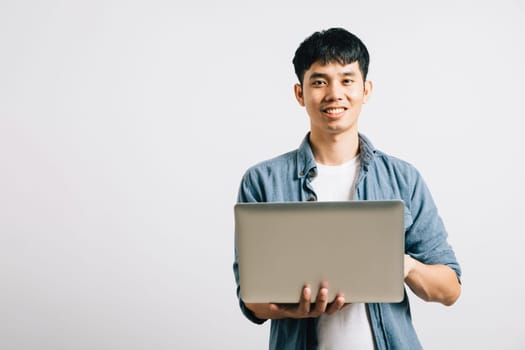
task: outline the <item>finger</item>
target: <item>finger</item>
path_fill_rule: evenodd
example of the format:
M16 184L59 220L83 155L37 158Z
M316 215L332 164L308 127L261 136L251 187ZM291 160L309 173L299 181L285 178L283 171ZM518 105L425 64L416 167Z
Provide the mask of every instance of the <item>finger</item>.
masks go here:
M276 313L284 311L285 309L282 305L274 303L270 303L269 306L269 310L272 312Z
M315 308L313 312L315 315L319 315L325 312L328 302L328 288L321 286L316 297Z
M311 290L310 285L305 285L302 290L301 297L298 307L298 312L302 314L307 314L310 312L311 294Z
M345 303L345 299L344 294L338 294L333 301L326 311L327 314L332 314L340 310L346 305Z

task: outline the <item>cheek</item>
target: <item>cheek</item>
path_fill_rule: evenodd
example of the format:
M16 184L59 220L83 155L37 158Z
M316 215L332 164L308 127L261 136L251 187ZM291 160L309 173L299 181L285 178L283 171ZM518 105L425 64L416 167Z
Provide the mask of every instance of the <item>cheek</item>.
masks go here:
M355 90L353 91L352 91L348 94L348 98L354 103L358 103L360 104L364 102L365 100L365 96L363 92L364 91Z
M309 100L305 105L306 109L309 111L317 111L319 108L319 104L314 102L311 100Z
M304 102L306 107L311 108L316 108L316 110L321 103L322 98L320 95L311 93L306 96L305 95Z

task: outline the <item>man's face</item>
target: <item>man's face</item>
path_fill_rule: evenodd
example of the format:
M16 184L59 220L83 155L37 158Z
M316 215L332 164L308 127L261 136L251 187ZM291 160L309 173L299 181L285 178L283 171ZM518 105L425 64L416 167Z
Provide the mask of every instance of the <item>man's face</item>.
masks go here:
M367 100L372 90L372 85L370 81L364 81L357 61L343 66L337 62L324 65L317 61L305 72L302 87L299 83L295 85L295 95L300 105L305 107L310 118L312 136L320 137L351 132L357 133L357 122L362 106Z

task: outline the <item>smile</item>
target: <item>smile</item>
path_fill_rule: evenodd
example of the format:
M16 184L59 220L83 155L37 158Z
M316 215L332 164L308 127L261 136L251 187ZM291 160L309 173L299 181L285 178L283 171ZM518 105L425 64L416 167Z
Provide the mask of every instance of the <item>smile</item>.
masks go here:
M336 114L341 113L345 111L345 108L327 108L323 110L326 113L332 114Z

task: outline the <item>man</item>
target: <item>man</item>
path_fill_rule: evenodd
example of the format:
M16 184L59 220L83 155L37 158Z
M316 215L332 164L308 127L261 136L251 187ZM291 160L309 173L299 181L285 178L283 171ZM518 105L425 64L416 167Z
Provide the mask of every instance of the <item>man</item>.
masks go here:
M310 120L310 130L298 149L251 167L243 176L238 197L238 202L365 200L402 199L405 205L405 282L416 295L426 301L434 301L451 306L460 295L460 268L453 251L447 242L447 235L429 191L416 169L409 164L375 149L369 140L358 132L358 120L362 107L372 94L373 84L367 78L369 55L365 45L353 34L341 28L333 28L312 34L297 49L293 62L299 82L294 87L296 99L305 108ZM346 304L344 295L338 293L333 301L327 299L329 285L316 286L305 285L296 304L248 304L239 299L241 309L247 318L257 324L271 319L270 349L421 349L412 323L407 295L401 303ZM240 292L237 258L234 265L238 297ZM315 304L310 303L315 293Z

